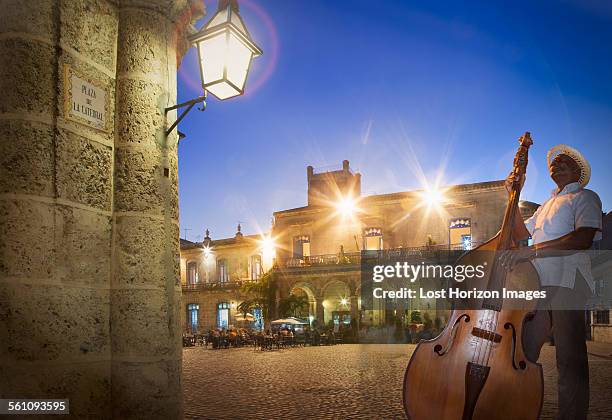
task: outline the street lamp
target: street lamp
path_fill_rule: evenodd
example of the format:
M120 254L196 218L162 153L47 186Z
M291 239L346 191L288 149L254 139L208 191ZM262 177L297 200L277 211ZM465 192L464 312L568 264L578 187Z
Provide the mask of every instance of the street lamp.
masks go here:
M357 210L356 202L349 196L345 197L341 197L335 204L338 213L340 213L343 217L348 218L352 218Z
M273 255L275 252L276 245L273 238L269 235L262 235L262 236L259 242L260 242L260 246L262 253L270 255Z
M422 192L421 196L425 205L429 208L438 208L445 200L443 192L436 187L428 187Z
M195 104L202 103L201 111L205 109L206 92L209 92L222 101L243 94L246 81L252 59L263 54L261 48L254 43L239 13L238 0L219 0L218 9L214 16L201 30L189 38L195 45L198 51L198 59L202 84L204 95L166 109L166 113L172 110L188 106L167 131L166 135L170 133Z
M262 51L253 41L239 13L239 8L237 0L220 0L218 10L209 23L191 38L198 50L202 83L203 88L221 100L227 99L243 94L246 80L252 59L261 55Z

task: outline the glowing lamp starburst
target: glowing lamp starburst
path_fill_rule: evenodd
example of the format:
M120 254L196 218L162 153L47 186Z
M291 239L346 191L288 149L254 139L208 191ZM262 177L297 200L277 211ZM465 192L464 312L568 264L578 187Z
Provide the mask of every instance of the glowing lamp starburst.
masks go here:
M203 249L204 257L206 259L208 259L212 254L212 250L209 246L205 246Z
M350 197L342 197L336 204L336 208L339 214L345 217L349 218L354 216L357 210L357 206L354 200Z
M262 234L259 243L259 248L262 256L264 267L272 267L273 263L276 256L276 251L277 245L274 239L270 235L266 235Z
M445 200L444 194L437 188L433 187L431 188L427 188L423 191L422 196L423 201L426 207L431 208L437 208L441 206Z

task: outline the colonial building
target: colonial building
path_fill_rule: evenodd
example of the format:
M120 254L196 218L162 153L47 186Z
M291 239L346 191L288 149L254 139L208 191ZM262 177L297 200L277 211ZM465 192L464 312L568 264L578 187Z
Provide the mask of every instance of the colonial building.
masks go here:
M184 304L183 323L186 330L194 331L200 328L227 327L234 324L238 315L236 308L243 298L240 292L240 287L244 282L257 281L264 272L272 269L273 257L273 250L267 236L253 235L243 235L239 224L236 235L231 238L212 240L207 229L204 240L200 243L195 243L181 239L181 280L183 287L183 300ZM255 313L256 318L260 320L260 314Z
M361 306L360 291L361 255L364 250L390 253L421 249L469 249L490 238L499 230L507 201L504 180L452 186L438 190L401 192L366 196L361 195L361 175L352 171L346 159L339 170L316 173L312 166L307 168L307 206L274 212L274 223L270 234L243 236L239 229L235 237L216 240L210 238L207 231L205 240L200 243L181 241L181 277L183 285L184 328L190 330L232 325L240 314L236 309L243 298L239 288L243 282L257 280L261 273L271 269L276 287L277 302L290 295L306 295L309 309L302 314L320 323L349 323L353 320L360 324L379 325L400 319L404 321L410 308L400 308L391 312L387 310L366 310ZM531 215L537 207L534 203L521 202L523 217ZM436 302L420 302L419 308L429 308L436 317Z

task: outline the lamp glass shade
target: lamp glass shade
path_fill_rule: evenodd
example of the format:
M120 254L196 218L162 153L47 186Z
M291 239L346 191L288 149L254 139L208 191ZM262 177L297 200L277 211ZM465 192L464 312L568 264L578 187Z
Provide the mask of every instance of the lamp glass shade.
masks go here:
M261 50L252 40L244 24L237 11L229 6L218 11L208 24L192 38L198 49L203 88L222 100L243 94L246 81L252 58L262 54Z
M228 41L227 58L227 78L230 81L241 90L243 91L251 61L253 55L250 49L236 36L230 32Z
M225 63L225 58L227 51L227 43L225 34L219 34L219 35L203 40L197 45L200 53L200 62L202 74L202 78L203 86L205 87L223 78Z

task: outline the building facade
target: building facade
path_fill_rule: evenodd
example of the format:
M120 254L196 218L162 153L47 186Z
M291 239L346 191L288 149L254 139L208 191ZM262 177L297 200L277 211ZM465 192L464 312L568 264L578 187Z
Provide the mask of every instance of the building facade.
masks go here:
M502 180L452 186L438 191L413 191L361 196L361 174L352 171L348 161L344 161L340 170L317 172L311 167L307 167L307 206L276 211L271 231L263 235L242 235L239 228L236 237L216 240L207 235L202 243L183 241L181 245L181 277L183 288L183 325L185 330L199 330L236 325L241 315L237 308L244 297L239 286L245 282L256 281L261 273L271 270L276 287L276 303L290 295L305 296L308 302L301 315L321 324L356 323L360 325L383 325L400 320L404 322L410 311L408 307L393 311L362 308L360 293L361 255L364 250L385 253L398 253L421 249L470 249L494 236L500 228L507 201L507 193ZM522 217L529 217L537 207L535 203L521 202ZM418 307L430 309L432 318L442 316L433 302L419 302ZM284 316L276 306L273 316Z
M235 237L230 238L211 240L208 230L202 243L197 243L181 240L181 279L183 291L183 326L185 331L196 331L215 327L226 328L236 324L239 315L237 307L245 299L240 288L245 282L257 282L265 272L273 268L273 254L265 235L242 235L239 224ZM257 319L261 319L261 314L250 314Z

